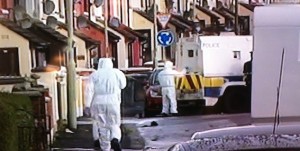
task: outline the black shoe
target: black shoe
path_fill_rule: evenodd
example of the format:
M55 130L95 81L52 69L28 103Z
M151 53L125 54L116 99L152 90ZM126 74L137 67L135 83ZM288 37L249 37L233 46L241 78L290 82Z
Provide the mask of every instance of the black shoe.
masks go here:
M161 113L160 115L163 117L167 117L170 116L166 113Z
M94 147L96 148L100 148L100 144L99 140L95 140L94 143Z
M122 151L121 146L119 142L118 139L114 138L111 140L111 148L115 151L121 151L121 149Z
M171 113L172 116L179 116L179 114L177 113Z

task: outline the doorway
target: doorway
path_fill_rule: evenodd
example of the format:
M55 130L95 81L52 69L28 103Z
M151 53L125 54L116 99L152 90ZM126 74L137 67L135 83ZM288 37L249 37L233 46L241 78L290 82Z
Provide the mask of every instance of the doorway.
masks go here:
M20 75L19 66L19 59L18 48L0 48L0 76L18 76Z

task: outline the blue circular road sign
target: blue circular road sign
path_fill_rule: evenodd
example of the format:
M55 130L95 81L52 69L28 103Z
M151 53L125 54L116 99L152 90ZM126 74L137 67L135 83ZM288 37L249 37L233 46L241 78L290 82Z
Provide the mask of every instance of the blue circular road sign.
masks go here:
M172 31L170 30L160 30L157 35L157 40L158 44L164 47L170 46L175 40L175 37Z

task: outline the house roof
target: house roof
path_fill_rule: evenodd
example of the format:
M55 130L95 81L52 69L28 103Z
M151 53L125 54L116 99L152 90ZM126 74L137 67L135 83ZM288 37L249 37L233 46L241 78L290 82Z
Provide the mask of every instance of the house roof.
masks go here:
M227 15L234 16L235 16L235 13L229 9L225 7L221 7L220 9L219 7L219 10L227 14Z
M100 26L100 25L97 24L90 20L87 20L88 24L89 24L98 29L102 32L105 32L105 28ZM108 31L108 35L110 39L111 38L115 40L120 40L121 38L110 31Z
M154 22L153 17L150 16L144 11L136 9L134 9L132 10L142 16L148 20L152 22Z
M185 19L181 16L179 15L171 14L171 19L170 17L169 23L170 23L174 25L179 28L184 29L191 30L192 28L192 23ZM152 22L154 22L154 21L153 17L149 15L145 12L140 10L134 9L134 11L148 20ZM162 25L158 24L159 27L162 27L160 26Z
M128 31L132 34L136 36L142 41L146 40L147 38L147 37L140 33L136 31L135 31L129 27L123 24L121 24L119 28L119 29L123 30L123 29Z
M51 39L53 39L57 41L61 42L65 44L67 44L68 38L49 26L48 26L42 22L38 20L34 20L33 22L33 26L28 29L35 33L41 35L43 35L43 38L46 37L44 34L40 34L40 32L46 33L47 37L51 37Z
M240 5L246 8L251 11L254 11L254 8L255 6L249 4L243 3L239 3Z
M115 27L109 24L108 23L109 28L110 28L114 30L123 35L126 39L132 41L130 40L134 40L139 37L136 36L134 35L129 31L124 29L122 29L119 27ZM104 24L104 20L102 20L98 18L96 20L102 24Z
M201 11L208 15L212 18L219 19L219 17L213 13L212 14L211 10L208 9L197 5L196 8Z
M82 39L86 42L90 43L91 44L100 44L100 42L93 39L89 37L84 34L77 31L76 32L75 30L74 35Z
M29 30L28 29L24 29L19 26L14 22L7 19L1 18L0 19L0 24L1 24L11 30L15 32L23 37L27 39L34 44L38 46L46 46L50 44L51 43L42 39L38 36Z
M182 29L186 31L191 31L193 27L193 23L190 21L189 21L183 17L179 15L173 14L172 15L170 21L170 23L176 25L177 27Z
M219 9L213 9L213 11L214 11L225 18L226 19L233 20L234 18L232 15L227 12L226 13L224 9L224 11Z
M93 39L77 31L74 31L74 35L78 37L86 42L95 44L99 44L100 42ZM66 30L67 30L67 25L66 24L62 22L58 22L58 26Z

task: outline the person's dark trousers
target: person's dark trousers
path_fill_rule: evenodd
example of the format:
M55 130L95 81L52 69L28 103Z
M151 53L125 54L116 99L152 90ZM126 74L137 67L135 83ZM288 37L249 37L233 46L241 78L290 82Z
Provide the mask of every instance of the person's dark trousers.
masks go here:
M121 145L118 140L119 139L113 138L111 141L111 148L115 151L121 151L122 149L121 150Z

